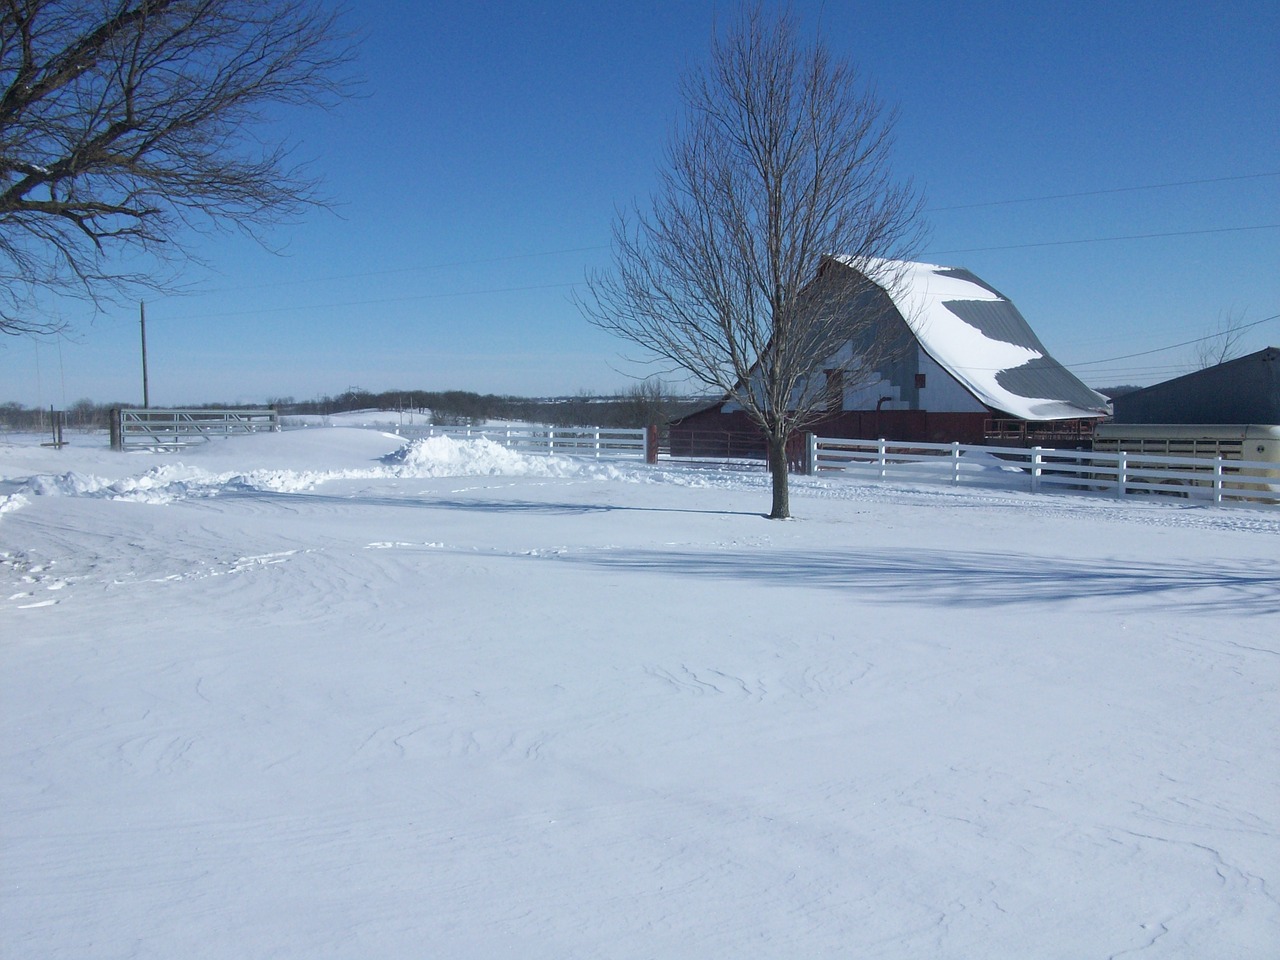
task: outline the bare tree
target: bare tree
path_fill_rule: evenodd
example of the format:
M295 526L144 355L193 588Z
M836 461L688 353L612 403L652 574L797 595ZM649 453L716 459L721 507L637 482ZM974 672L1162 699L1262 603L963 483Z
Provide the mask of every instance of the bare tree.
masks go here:
M1240 356L1241 344L1245 338L1247 330L1255 324L1245 324L1245 313L1223 313L1219 318L1215 330L1196 344L1196 356L1194 369L1199 370L1220 364Z
M0 333L48 333L58 325L40 317L39 303L45 293L69 294L95 301L141 287L165 287L158 265L182 263L189 229L233 226L260 238L259 229L294 215L318 201L315 182L291 160L287 144L262 134L276 106L328 104L350 90L342 71L353 55L331 11L312 0L0 0Z
M821 41L805 46L789 13L773 20L758 6L744 11L738 25L713 43L708 66L686 75L681 88L686 112L670 143L659 186L649 205L615 221L613 271L591 274L580 307L589 321L641 347L647 356L736 401L767 438L773 489L771 519L790 516L786 446L789 436L833 407L832 392L852 388L872 370L880 338L872 316L847 309L849 303L868 300L872 282L889 283L889 261L907 259L920 239L919 200L910 185L893 181L888 164L894 115L860 79L851 62L834 59ZM813 282L824 259L834 254L853 270L829 270L822 283ZM838 355L851 339L863 348Z

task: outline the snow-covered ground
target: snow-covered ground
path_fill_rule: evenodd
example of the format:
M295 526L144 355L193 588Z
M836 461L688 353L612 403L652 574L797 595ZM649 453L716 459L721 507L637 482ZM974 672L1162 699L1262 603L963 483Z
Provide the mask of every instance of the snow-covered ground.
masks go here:
M318 428L214 442L176 455L113 454L97 436L60 450L0 441L0 956L15 958L935 958L1275 957L1280 950L1280 723L1280 511L797 477L791 523L768 522L765 476L535 458L440 438L411 445L374 430Z

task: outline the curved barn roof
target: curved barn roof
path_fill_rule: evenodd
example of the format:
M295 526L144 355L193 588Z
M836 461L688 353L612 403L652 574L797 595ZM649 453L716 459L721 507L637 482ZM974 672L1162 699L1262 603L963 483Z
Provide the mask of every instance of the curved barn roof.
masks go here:
M1052 357L1012 302L967 269L915 262L879 261L869 264L879 277L894 278L879 283L928 355L988 406L1024 420L1047 420L1095 417L1108 413L1107 398L1089 388ZM857 262L838 256L834 260L857 270Z

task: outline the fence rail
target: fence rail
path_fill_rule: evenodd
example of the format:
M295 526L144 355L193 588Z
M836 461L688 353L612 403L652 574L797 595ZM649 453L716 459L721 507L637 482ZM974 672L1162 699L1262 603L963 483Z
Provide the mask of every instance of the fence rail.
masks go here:
M518 452L556 454L613 459L652 460L656 455L656 449L651 442L651 431L642 429L592 427L566 428L542 426L512 428L421 426L401 426L395 432L407 438L422 438L438 436L469 440L485 439Z
M1037 447L1023 448L810 437L808 458L811 472L839 470L886 480L892 473L896 479L989 483L998 478L1002 486L1021 477L1026 489L1036 494L1050 488L1107 493L1116 496L1167 494L1221 504L1227 501L1280 502L1280 464L1267 461L1249 461L1217 457L1182 457L1120 452L1079 451Z
M203 409L137 409L122 408L111 411L111 447L118 450L178 447L206 441L212 438L280 430L277 411L270 409L209 410Z

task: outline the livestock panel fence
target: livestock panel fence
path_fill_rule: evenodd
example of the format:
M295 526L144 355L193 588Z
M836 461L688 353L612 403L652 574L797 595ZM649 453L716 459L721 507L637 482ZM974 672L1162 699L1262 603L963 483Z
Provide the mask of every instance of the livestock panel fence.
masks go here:
M957 484L968 482L1018 487L1037 493L1055 489L1101 493L1121 497L1136 495L1173 495L1220 505L1227 501L1280 502L1280 463L1223 456L1206 457L1157 455L1148 453L1088 451L1034 447L1029 449L971 445L826 438L807 436L806 473L841 471L864 477Z
M275 409L141 409L119 408L111 411L110 431L112 448L118 450L175 448L208 441L213 438L280 430L279 417Z

